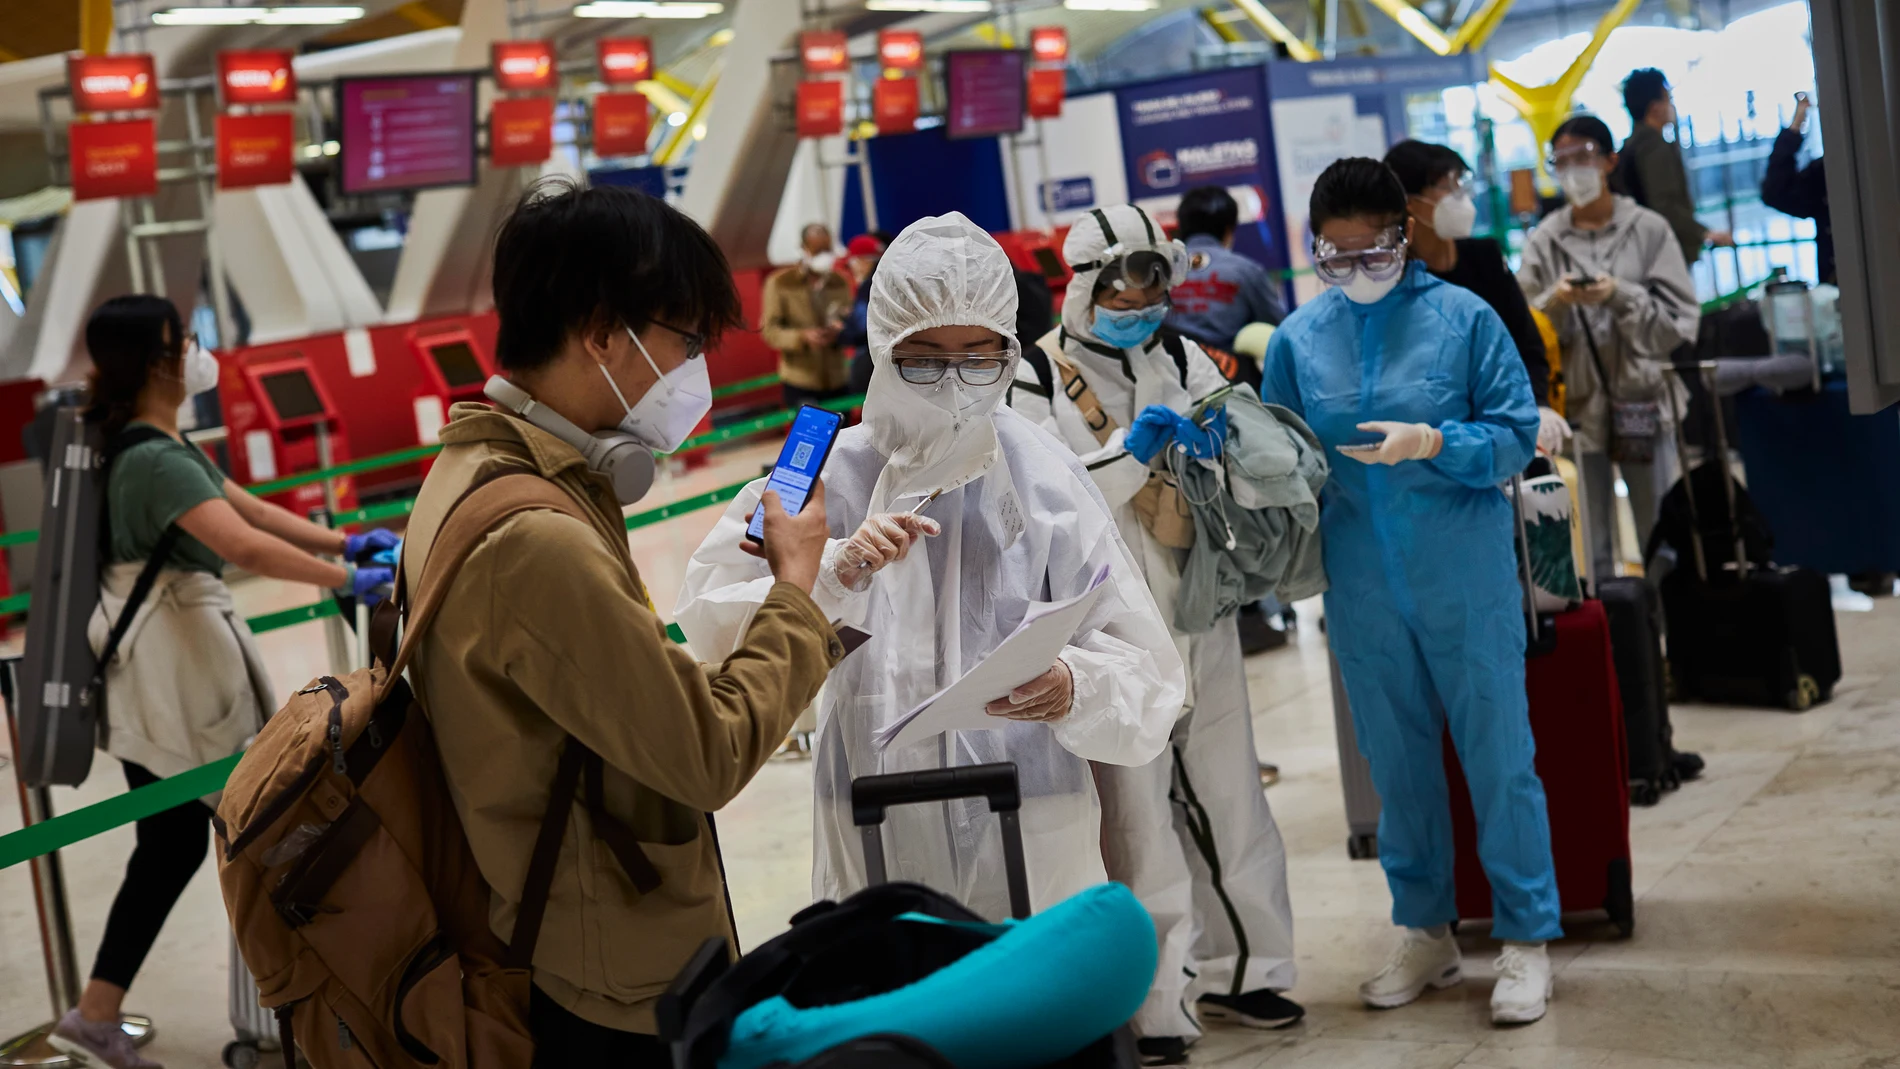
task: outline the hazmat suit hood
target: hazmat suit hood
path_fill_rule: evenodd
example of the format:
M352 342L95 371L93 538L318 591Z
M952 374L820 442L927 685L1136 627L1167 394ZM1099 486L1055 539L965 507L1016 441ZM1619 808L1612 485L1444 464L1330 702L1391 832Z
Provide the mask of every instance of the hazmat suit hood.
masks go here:
M993 417L1004 399L1021 353L1014 331L1018 301L1013 272L1005 253L991 236L958 212L914 222L895 238L879 262L868 304L867 331L874 369L862 413L875 448L889 459L872 494L870 512L884 512L902 500L955 489L996 468L1001 449ZM970 388L951 369L937 385L921 386L905 382L892 361L894 346L919 331L949 325L986 327L1005 341L1009 363L996 386Z
M1106 383L1126 381L1126 368L1116 349L1105 344L1092 332L1092 293L1103 268L1131 252L1153 251L1171 264L1171 285L1185 277L1186 249L1182 243L1168 238L1160 225L1140 207L1124 204L1087 212L1071 227L1063 246L1063 259L1075 274L1067 286L1060 319L1067 337L1064 351L1099 393Z

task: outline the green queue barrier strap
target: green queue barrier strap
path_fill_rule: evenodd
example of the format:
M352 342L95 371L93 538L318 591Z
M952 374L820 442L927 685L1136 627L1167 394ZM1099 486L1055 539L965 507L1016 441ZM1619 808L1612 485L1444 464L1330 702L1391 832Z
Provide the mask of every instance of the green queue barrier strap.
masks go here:
M418 446L372 456L330 467L248 485L245 489L260 496L273 494L330 478L351 475L429 458L440 452L441 446L436 444Z
M712 395L715 401L780 385L780 376L775 372L727 384L714 389Z
M4 869L221 790L242 755L234 755L137 789L132 790L0 837L0 869Z

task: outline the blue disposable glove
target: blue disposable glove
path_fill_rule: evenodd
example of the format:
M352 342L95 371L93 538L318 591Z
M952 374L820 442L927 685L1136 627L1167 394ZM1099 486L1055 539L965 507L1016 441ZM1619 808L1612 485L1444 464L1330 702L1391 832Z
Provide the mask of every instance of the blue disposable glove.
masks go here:
M351 566L349 581L338 591L339 595L354 596L372 608L393 594L394 571L386 567L369 566L357 567Z
M1187 418L1182 417L1175 436L1177 445L1185 449L1189 456L1200 459L1215 459L1222 454L1228 427L1226 407L1220 407L1200 425Z
M379 528L374 528L360 534L346 535L344 556L346 560L361 563L368 557L386 550L392 549L400 545L402 539L393 532Z
M1177 431L1185 421L1174 410L1162 405L1150 405L1139 414L1124 438L1124 448L1141 463L1147 464L1175 438Z

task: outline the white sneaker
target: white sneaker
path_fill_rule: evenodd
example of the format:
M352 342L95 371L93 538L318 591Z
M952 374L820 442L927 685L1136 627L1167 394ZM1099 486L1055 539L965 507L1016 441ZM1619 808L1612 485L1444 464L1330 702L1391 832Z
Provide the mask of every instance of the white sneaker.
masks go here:
M1423 930L1408 928L1403 931L1402 941L1392 954L1383 970L1360 987L1360 998L1369 1007L1382 1009L1403 1006L1419 998L1427 988L1446 988L1462 981L1461 953L1454 937L1448 931L1443 937L1434 937Z
M1496 961L1497 979L1492 996L1492 1017L1494 1024L1527 1024L1543 1018L1553 987L1553 978L1547 949L1544 944L1527 945L1507 943Z

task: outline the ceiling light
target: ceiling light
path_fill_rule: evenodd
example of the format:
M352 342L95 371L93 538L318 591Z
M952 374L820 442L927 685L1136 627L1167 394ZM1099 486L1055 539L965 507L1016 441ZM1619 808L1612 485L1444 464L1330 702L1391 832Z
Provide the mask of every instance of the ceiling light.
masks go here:
M176 7L155 12L151 21L156 25L323 25L333 25L357 20L365 16L365 8L355 5L246 7L240 6L196 7Z
M674 0L670 3L659 0L595 0L574 7L571 13L574 17L628 19L646 18L653 19L699 19L719 14L724 11L723 3L706 0Z
M1063 0L1064 7L1070 10L1085 11L1109 11L1142 12L1154 10L1158 7L1158 0Z
M991 0L866 0L865 9L872 11L933 13L960 14L988 14L994 9Z

